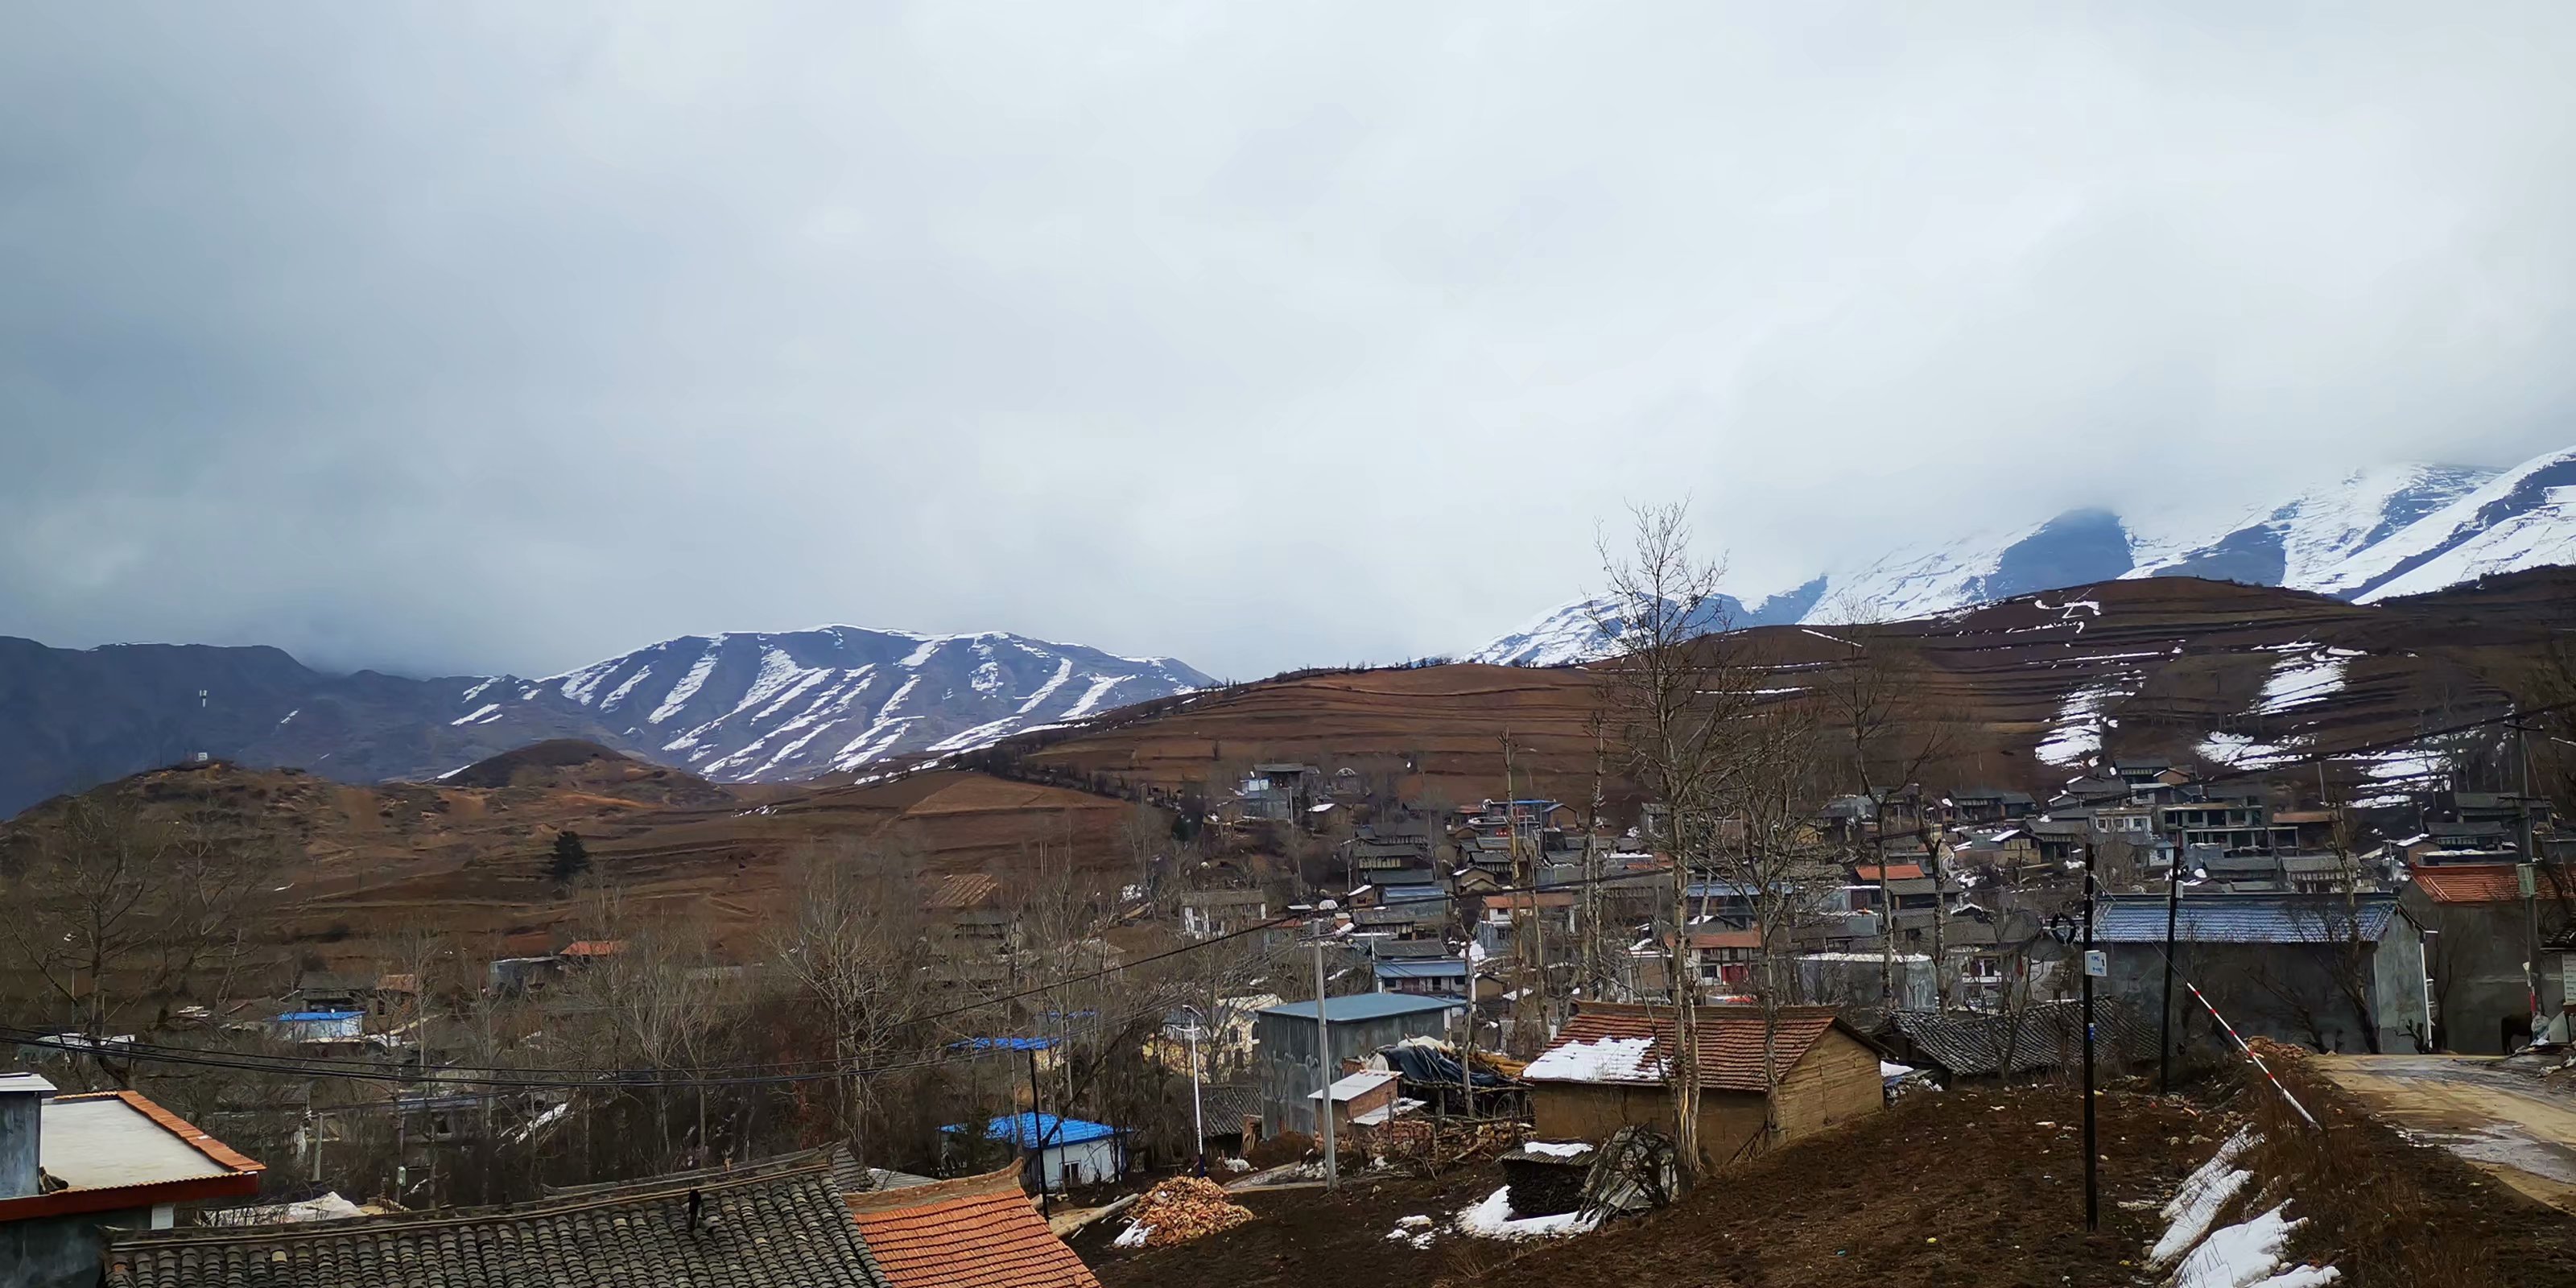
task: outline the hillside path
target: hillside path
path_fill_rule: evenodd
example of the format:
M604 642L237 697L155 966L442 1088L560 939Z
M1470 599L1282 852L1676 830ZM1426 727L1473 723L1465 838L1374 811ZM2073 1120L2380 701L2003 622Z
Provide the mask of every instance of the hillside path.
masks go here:
M2327 1055L2310 1057L2317 1067L2368 1105L2374 1112L2414 1138L2441 1145L2530 1197L2576 1213L2576 1102L2544 1087L2534 1076L2502 1066L2496 1058L2446 1055Z

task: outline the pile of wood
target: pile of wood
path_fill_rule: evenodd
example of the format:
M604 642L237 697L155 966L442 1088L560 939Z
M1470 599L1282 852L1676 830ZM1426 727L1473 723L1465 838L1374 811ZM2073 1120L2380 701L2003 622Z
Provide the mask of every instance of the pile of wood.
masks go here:
M1157 1184L1138 1199L1127 1214L1134 1226L1145 1228L1143 1247L1162 1247L1183 1243L1252 1221L1253 1213L1232 1201L1222 1186L1212 1180L1195 1177L1177 1177Z

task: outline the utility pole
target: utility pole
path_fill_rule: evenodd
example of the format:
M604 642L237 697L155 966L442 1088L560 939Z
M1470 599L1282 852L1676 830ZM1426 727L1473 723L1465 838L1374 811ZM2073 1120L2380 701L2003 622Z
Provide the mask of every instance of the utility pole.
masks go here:
M1331 1088L1339 1073L1333 1056L1328 1019L1323 935L1320 922L1313 941L1317 996L1316 1001L1318 1027L1317 1032L1322 1081L1319 1110L1326 1168L1327 1191L1338 1190L1338 1165L1334 1110Z
M2538 920L2536 899L2540 860L2531 810L2531 762L2527 727L2516 714L2513 725L2516 732L2520 759L2520 788L2518 794L2519 836L2522 864L2519 884L2526 911L2526 952L2525 969L2530 1017L2530 1042L2536 1043L2542 1035Z
M2159 1094L2170 1094L2170 1068L2173 1049L2173 1005L2172 992L2175 969L2174 955L2183 857L2176 852L2169 865L2168 913L2164 938L2163 986L2161 996L2159 1071Z
M2085 1154L2085 1221L2087 1232L2098 1231L2098 1158L2095 1077L2094 951L2096 880L2096 853L2088 841L2086 851L2083 945L2084 965L2082 992L2085 1032L2083 1068L2085 1087L2083 1142Z
M1036 1169L1040 1199L1040 1210L1042 1217L1050 1213L1050 1188L1046 1183L1043 1154L1044 1134L1040 1129L1041 1116L1040 1085L1036 1042L1032 1041L1027 1048L1029 1073L1032 1095L1028 1138L1036 1147Z
M1472 934L1461 949L1466 1001L1463 1038L1460 1050L1462 1113L1467 1120L1473 1120L1475 1116L1472 1081L1472 1057L1475 1039L1477 985L1474 959L1475 943Z

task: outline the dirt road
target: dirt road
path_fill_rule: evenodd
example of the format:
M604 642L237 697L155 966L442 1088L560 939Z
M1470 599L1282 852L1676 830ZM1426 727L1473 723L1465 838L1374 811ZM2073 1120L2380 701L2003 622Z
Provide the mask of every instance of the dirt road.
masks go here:
M2314 1065L2392 1124L2416 1139L2437 1143L2527 1195L2576 1213L2576 1102L2558 1097L2524 1073L2506 1069L2488 1057L2392 1055L2366 1056L2311 1056Z

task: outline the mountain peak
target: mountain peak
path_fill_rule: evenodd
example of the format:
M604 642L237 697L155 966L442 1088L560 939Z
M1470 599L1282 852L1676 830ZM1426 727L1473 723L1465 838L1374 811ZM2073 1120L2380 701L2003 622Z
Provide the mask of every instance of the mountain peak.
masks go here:
M1896 551L1856 568L1833 571L1750 611L1728 599L1727 625L1746 626L1794 620L1814 625L1933 616L2000 599L2121 578L2187 576L2290 588L2363 601L2430 592L2490 574L2576 560L2576 448L2536 458L2510 470L2427 464L2386 465L2353 470L2336 481L2254 509L2221 529L2174 537L2151 532L2115 510L2098 507L2073 508L2027 528L1965 536L1937 546ZM1591 624L1607 603L1583 599L1557 608L1471 654L1471 660L1565 665L1608 655L1612 642Z

